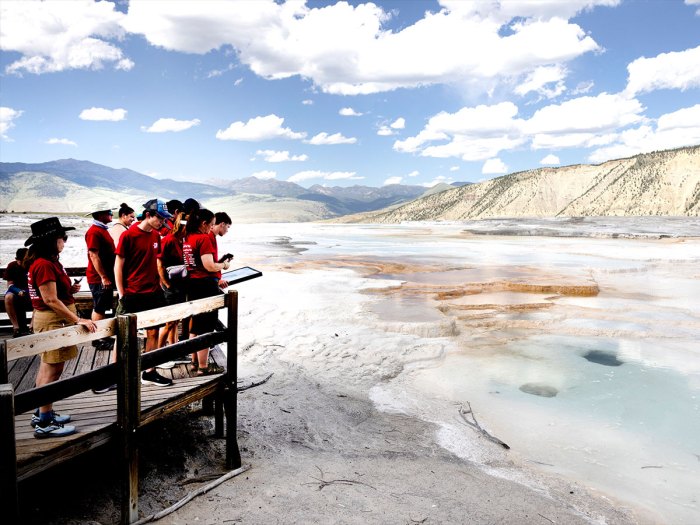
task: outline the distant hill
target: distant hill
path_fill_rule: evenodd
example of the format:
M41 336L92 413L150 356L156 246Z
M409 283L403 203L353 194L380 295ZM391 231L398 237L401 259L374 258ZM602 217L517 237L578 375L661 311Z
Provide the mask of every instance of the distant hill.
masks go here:
M700 145L678 149L637 155L633 157L609 161L598 165L576 165L558 168L542 168L515 173L479 183L463 186L423 197L388 210L368 213L360 216L344 217L341 221L394 223L405 221L434 220L458 220L505 217L606 216L696 216L700 215Z
M422 194L426 189L419 186L390 185L379 188L355 186L349 188L314 186L308 189L291 182L251 177L236 180L214 181L210 184L188 182L154 178L129 169L116 169L87 161L64 159L43 163L0 163L0 210L84 213L107 203L115 207L124 201L136 208L149 199L158 196L166 199L194 197L205 205L220 211L226 211L238 222L268 221L275 222L292 221L308 221L331 218L353 213L371 211L406 202Z
M156 195L166 198L174 198L185 195L200 199L227 194L217 187L204 184L176 181L169 179L157 179L125 168L116 169L87 161L71 159L63 159L39 164L15 163L0 163L0 184L2 188L16 176L26 173L40 173L50 175L67 182L90 189L102 189L125 193L136 192L151 195ZM59 183L57 187L45 187L46 196L55 197L68 195L64 192L65 186ZM36 196L42 196L39 192Z

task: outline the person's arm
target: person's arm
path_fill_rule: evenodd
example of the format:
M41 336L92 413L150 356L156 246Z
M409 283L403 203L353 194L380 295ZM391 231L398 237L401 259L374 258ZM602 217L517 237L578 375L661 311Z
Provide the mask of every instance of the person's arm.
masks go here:
M57 296L56 281L48 281L43 284L39 285L40 294L43 302L57 314L72 323L79 324L85 326L89 331L94 332L96 331L96 325L89 319L84 319L71 311L67 307Z
M210 272L217 272L222 270L226 270L230 267L228 262L219 263L214 261L213 253L208 253L201 256L202 264L205 269Z
M160 280L162 286L168 289L170 288L170 281L169 283L167 272L164 266L163 267L162 259L158 258L157 261L157 268Z
M108 288L113 286L113 283L110 279L102 263L97 250L89 250L88 253L89 258L92 263L94 268L101 278L103 287Z
M125 287L123 280L123 275L124 257L120 255L116 255L115 260L115 282L118 292L120 298L124 296Z

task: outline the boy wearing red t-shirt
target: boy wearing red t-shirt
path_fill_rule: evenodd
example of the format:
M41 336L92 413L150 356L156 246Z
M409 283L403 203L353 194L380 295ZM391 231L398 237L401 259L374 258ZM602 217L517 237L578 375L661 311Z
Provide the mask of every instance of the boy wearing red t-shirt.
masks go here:
M115 279L120 298L117 314L134 313L166 306L160 285L157 267L157 256L160 250L160 238L158 231L162 226L164 220L173 217L168 211L165 202L160 199L152 199L144 205L144 218L138 225L130 227L121 237L116 250ZM159 386L172 386L172 380L163 377L153 369L142 372L141 383ZM146 329L147 336L145 351L148 352L157 348L158 327Z
M86 233L85 238L88 251L88 263L86 274L89 287L93 297L93 305L92 320L97 321L105 318L106 311L113 308L114 269L115 253L114 243L107 226L112 220L113 212L109 209L92 212L93 223Z

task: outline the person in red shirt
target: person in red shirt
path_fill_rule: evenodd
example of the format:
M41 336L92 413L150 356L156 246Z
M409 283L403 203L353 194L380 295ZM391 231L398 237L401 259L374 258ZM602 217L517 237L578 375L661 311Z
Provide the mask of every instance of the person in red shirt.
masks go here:
M116 247L121 236L132 224L135 220L135 216L133 208L122 202L118 211L118 220L110 227L109 232L113 240L114 246Z
M102 209L92 213L93 223L86 232L85 237L88 253L88 261L86 276L93 299L93 310L91 320L96 321L104 319L107 311L113 308L115 246L107 226L112 220L113 212L109 209ZM111 349L111 339L108 345Z
M214 214L205 208L192 212L187 222L185 239L183 243L183 256L189 275L187 287L187 300L194 300L217 295L222 293L219 287L218 271L229 269L229 262L217 262L214 257L215 253L209 234L214 223ZM218 312L214 311L193 316L190 323L190 338L195 337L215 330ZM209 347L192 354L198 368L197 375L204 375L224 372L220 367L208 366Z
M161 239L161 249L157 261L161 287L163 291L166 304L171 305L183 303L186 299L184 276L178 277L169 275L167 269L173 267L183 267L183 253L182 246L185 234L185 221L182 221L183 212L178 211L173 223L173 231ZM160 331L158 341L159 347L176 343L178 321L171 321ZM175 365L172 362L162 364L159 368L166 368L167 364Z
M230 254L226 254L219 260L218 251L218 246L217 237L226 235L232 223L232 221L228 214L224 212L218 212L214 214L215 220L210 232L210 238L215 251L214 256L214 260L218 262L223 262L225 261L230 262L234 257ZM219 280L219 288L225 288L229 285L227 282L221 278L222 275L220 271L216 273Z
M165 306L165 302L160 285L157 267L157 255L160 250L160 237L158 233L165 219L171 219L172 215L168 212L165 201L158 199L153 199L144 204L143 220L130 228L122 235L116 250L115 279L120 298L117 314L136 313ZM141 383L159 386L171 386L173 381L162 376L154 368L142 372ZM156 349L158 345L158 326L146 329L146 352Z
M31 302L29 296L27 278L27 272L22 263L27 252L27 248L19 248L16 252L15 260L9 263L5 271L5 279L8 283L8 287L4 297L5 309L13 327L13 337L17 337L28 335L32 331L28 328L26 315L27 311L31 311Z
M31 224L32 234L24 245L30 246L25 262L29 266L28 277L28 286L34 312L34 331L38 333L76 324L82 325L92 332L96 330L94 322L89 319L83 319L77 314L73 294L80 288L77 283L72 284L59 260L59 255L63 249L68 238L66 232L75 228L62 226L58 218L52 217ZM41 438L70 435L75 432L75 426L64 424L71 420L69 415L60 415L53 411L52 403L41 407L34 413L31 422L35 428L34 437ZM35 386L39 387L58 380L63 370L65 362L77 356L77 349L74 345L42 353Z

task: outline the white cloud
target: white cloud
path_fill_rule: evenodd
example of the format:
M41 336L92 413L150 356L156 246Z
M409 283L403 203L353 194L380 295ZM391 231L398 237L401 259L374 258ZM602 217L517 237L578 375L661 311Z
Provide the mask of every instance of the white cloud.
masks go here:
M64 138L51 138L46 141L46 144L53 145L64 145L77 146L77 143L71 140Z
M419 175L421 173L417 170L414 170L407 175L409 177L415 177Z
M433 180L429 182L422 183L419 185L429 188L441 183L446 183L448 184L452 182L452 178L450 178L443 176L438 176L433 179Z
M256 151L256 155L264 157L265 162L276 163L290 161L305 161L309 158L306 154L298 155L290 155L290 151L260 150Z
M324 172L316 170L309 170L296 173L287 179L288 181L297 183L306 180L314 179L333 180L360 180L364 178L356 175L356 172Z
M700 87L700 45L698 47L679 52L662 53L652 58L641 57L628 64L628 83L625 91L631 95L662 89L676 89L685 90Z
M577 24L568 22L568 18L593 5L616 5L619 0L503 2L470 2L441 0L442 9L438 12L426 11L423 17L410 25L394 31L387 26L393 14L372 3L363 3L353 6L346 2L311 8L303 2L278 3L271 0L251 2L226 2L202 0L198 2L159 2L132 0L122 26L132 33L141 34L153 45L176 51L202 54L229 45L237 50L240 61L261 77L275 79L299 76L310 80L324 92L349 95L367 94L439 83L466 83L486 89L493 79L528 75L539 67L565 63L600 47Z
M395 134L395 132L389 127L385 125L383 125L377 130L377 135L382 136L390 136Z
M458 171L461 168L458 166L452 166L448 169L452 172Z
M340 133L336 133L331 135L325 132L321 132L310 139L306 142L313 145L326 145L349 144L353 144L357 142L357 139L353 137L348 138L344 136Z
M613 141L608 145L593 151L589 157L589 161L598 163L615 158L625 157L658 150L669 149L700 144L700 103L691 107L681 109L661 116L656 122L655 128L650 124L646 124L637 128L625 130L615 136Z
M313 100L309 99L306 99L302 101L303 106L304 105L313 105Z
M9 107L4 107L0 106L0 139L7 141L13 141L7 134L8 131L15 126L13 121L22 115L23 111L14 109Z
M339 110L339 114L343 116L362 116L363 114L364 113L358 112L357 112L351 107L344 107Z
M482 174L503 174L508 172L508 167L503 161L498 158L487 159L483 165L482 170Z
M402 117L398 117L394 122L389 125L393 129L404 129L405 127L405 119Z
M540 160L540 164L543 165L556 165L560 164L560 160L559 157L553 154L549 154L542 159Z
M128 70L135 66L111 40L120 40L125 32L119 24L126 16L116 10L112 2L52 2L30 1L14 2L0 2L0 39L3 51L18 52L22 57L6 66L5 72L19 74L23 72L39 74L70 69L100 69L110 63L115 69Z
M383 182L383 186L401 184L401 183L403 179L401 176L394 176L388 178Z
M644 120L641 114L644 108L638 100L617 94L602 93L594 97L587 96L569 100L559 105L552 105L541 108L524 124L524 132L533 137L531 146L535 149L545 149L567 147L589 147L610 138L605 135L628 126L640 123Z
M261 180L266 180L275 179L277 175L276 171L264 170L263 171L259 171L252 174L252 176L257 178Z
M523 96L533 91L544 97L550 99L558 96L565 91L565 87L564 80L567 74L566 68L558 65L552 66L539 66L535 70L528 74L524 82L517 86L514 90L516 94Z
M685 4L688 5L700 5L700 0L685 0ZM700 16L700 7L696 12L695 14L699 16Z
M585 81L577 84L577 86L571 91L571 95L576 95L585 94L591 91L594 86L595 85L593 81Z
M243 78L239 78L234 81L234 86L238 86L243 82Z
M295 132L288 128L283 127L284 119L274 114L257 117L249 119L247 123L240 121L234 122L225 130L218 130L216 134L216 139L223 140L258 141L277 138L294 139L301 139L306 136L306 132Z
M186 120L179 120L171 118L160 118L149 127L141 126L141 131L152 133L175 132L183 131L200 124L200 119Z
M91 107L93 108L85 109L80 113L79 118L83 120L94 121L121 121L126 118L127 112L125 109L120 108L112 110L103 108Z
M236 68L235 64L231 63L226 67L222 69L215 69L210 71L206 76L208 78L214 78L222 76L223 74Z

